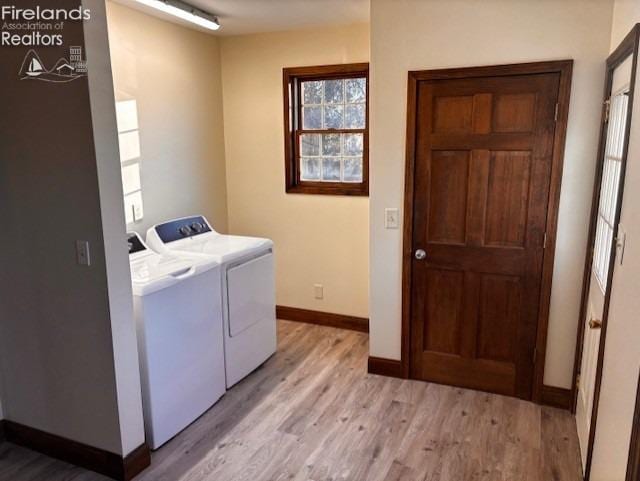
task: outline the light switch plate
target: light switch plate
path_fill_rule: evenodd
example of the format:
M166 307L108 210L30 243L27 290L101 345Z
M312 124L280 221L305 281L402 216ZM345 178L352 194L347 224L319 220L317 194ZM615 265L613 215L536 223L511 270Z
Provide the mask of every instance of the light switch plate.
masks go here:
M385 208L385 229L399 229L399 208Z
M77 264L83 266L91 266L90 246L89 241L77 240L76 243L76 248Z

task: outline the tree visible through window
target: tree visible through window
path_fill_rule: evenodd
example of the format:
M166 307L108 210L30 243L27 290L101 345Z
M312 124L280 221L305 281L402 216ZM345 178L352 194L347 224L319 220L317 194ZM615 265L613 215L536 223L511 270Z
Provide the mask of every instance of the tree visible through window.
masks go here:
M288 192L343 195L368 195L368 63L330 66L293 68L284 69L285 129L285 150L287 181L286 186Z

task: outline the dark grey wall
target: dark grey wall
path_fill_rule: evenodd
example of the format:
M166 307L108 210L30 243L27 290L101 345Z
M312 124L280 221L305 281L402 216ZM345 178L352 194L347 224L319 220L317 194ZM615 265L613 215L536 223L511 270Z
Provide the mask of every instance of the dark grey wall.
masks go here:
M3 402L4 418L117 453L122 450L105 254L98 175L87 77L67 83L52 83L35 80L19 80L18 70L29 47L2 47L0 51L0 276L0 360L3 373ZM65 22L63 47L35 47L46 67L50 67L74 45L84 46L82 23ZM77 239L90 241L92 266L77 266L75 244ZM72 8L80 5L78 0L35 1L20 0L20 8L38 5L45 7ZM103 5L94 14L93 22L105 22ZM108 51L105 27L103 47Z

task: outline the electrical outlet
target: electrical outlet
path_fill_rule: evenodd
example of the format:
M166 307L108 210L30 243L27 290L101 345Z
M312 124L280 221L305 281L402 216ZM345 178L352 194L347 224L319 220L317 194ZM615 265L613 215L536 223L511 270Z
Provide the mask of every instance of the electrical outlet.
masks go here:
M77 240L76 243L76 250L77 264L83 266L91 266L90 246L89 241Z
M323 294L323 285L321 284L314 284L314 295L315 299L323 299L324 295Z
M385 229L399 229L399 208L385 208Z

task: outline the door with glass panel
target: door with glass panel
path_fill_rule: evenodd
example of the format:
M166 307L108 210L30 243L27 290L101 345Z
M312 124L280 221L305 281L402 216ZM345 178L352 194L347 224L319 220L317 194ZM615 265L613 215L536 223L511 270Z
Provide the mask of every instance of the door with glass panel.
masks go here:
M617 219L628 126L630 85L632 68L632 56L629 56L614 69L611 78L611 94L604 104L605 137L596 193L594 197L593 239L588 262L591 266L585 276L585 296L582 309L583 319L582 355L577 386L576 417L583 467L587 473L593 425L592 421L597 402L597 376L601 345L601 331L608 306L608 294L610 289L611 277L615 264L616 248L620 242L617 238Z

